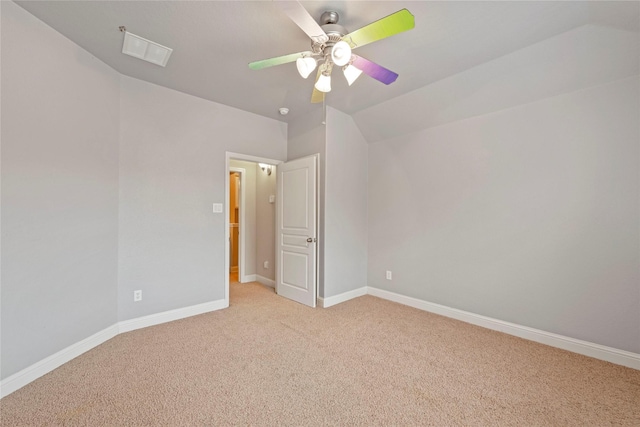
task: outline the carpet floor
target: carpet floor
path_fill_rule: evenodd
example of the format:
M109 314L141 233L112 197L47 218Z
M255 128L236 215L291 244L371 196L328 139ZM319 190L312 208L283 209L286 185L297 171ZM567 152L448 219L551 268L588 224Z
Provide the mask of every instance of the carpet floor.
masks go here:
M627 368L510 336L366 295L327 309L312 309L276 296L272 289L255 283L231 285L231 306L227 309L121 334L0 400L1 426L188 426L257 425L538 426L640 426L640 371Z

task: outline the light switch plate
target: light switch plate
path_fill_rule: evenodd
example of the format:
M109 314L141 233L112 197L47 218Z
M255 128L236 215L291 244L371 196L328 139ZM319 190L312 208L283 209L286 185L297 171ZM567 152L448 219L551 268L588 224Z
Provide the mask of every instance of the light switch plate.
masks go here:
M270 195L269 198L269 203L275 203L275 195Z
M222 213L223 211L223 205L220 203L214 203L213 206L213 212L216 213Z

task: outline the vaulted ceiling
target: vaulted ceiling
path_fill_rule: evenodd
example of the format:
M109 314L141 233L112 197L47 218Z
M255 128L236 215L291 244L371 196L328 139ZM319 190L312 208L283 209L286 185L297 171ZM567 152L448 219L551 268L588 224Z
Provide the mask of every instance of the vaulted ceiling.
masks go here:
M309 39L273 1L16 1L19 5L122 74L261 115L287 122L322 108L322 104L310 104L313 79L300 78L293 63L255 71L248 68L248 62L310 49ZM302 1L307 10L317 21L324 10L338 11L341 25L352 31L405 7L416 17L414 29L359 48L356 53L399 73L398 81L388 86L363 75L349 88L342 76L334 71L333 89L327 96L326 104L354 116L360 128L370 128L382 118L414 117L419 106L411 95L466 71L561 34L588 25L610 28L638 38L640 26L640 4L636 2L547 1L533 2L507 1L502 2L466 1L435 2L427 1ZM173 53L165 69L121 53L123 36L118 26L126 26L128 31L172 48ZM373 141L394 135L382 129L363 131L368 140ZM397 121L388 124L387 129L399 128L407 124ZM290 108L289 116L279 116L278 107Z

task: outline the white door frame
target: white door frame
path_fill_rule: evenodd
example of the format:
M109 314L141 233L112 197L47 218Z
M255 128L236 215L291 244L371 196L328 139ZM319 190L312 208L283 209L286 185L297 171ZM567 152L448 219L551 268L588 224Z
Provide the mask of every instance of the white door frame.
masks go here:
M230 190L229 175L231 171L230 164L230 160L235 160L269 164L277 166L284 161L279 160L231 152L225 152L225 200L224 204L225 226L225 263L224 272L225 294L224 298L225 302L225 306L229 307L229 266L230 262L229 243L230 234L229 207ZM244 259L242 257L240 269L243 269L240 274L244 274ZM241 226L244 221L241 217ZM244 232L240 237L243 238ZM243 247L241 242L241 248Z
M239 208L239 216L238 221L239 225L238 254L238 278L241 283L245 276L245 256L244 249L246 248L245 235L245 193L246 171L244 168L230 167L228 172L235 172L240 174L240 188L238 192L239 197L237 201ZM230 272L230 265L227 265L227 271ZM229 199L227 199L227 204L229 203Z

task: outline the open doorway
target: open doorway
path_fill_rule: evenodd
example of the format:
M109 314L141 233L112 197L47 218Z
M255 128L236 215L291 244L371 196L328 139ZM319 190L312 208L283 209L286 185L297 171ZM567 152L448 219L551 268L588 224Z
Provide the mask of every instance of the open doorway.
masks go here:
M241 276L240 271L242 251L240 247L241 225L244 225L244 221L241 221L241 213L244 213L243 192L243 184L246 174L246 170L242 168L231 167L229 174L229 198L228 202L229 208L229 247L230 259L228 273L229 271L229 282L234 283L239 282Z
M227 153L226 170L226 241L228 242L226 250L226 288L225 300L229 298L229 283L239 283L258 282L275 289L276 268L275 255L275 220L276 168L280 161L232 153Z

